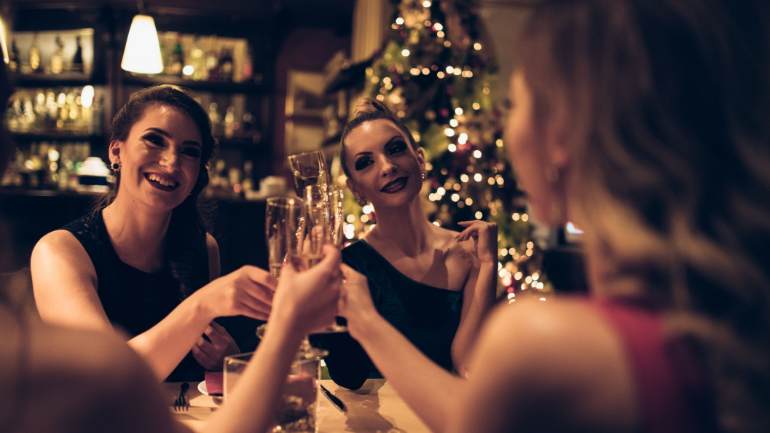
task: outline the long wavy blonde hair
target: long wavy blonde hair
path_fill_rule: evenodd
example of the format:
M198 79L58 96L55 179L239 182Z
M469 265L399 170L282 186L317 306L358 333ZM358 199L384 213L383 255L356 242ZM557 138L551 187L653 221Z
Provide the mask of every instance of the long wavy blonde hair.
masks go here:
M768 15L766 0L564 0L542 2L535 10L516 53L533 96L536 120L541 126L566 113L569 119L567 144L571 157L570 176L580 181L574 192L576 209L590 225L591 241L607 251L613 270L644 288L644 294L665 310L670 338L682 338L692 343L704 363L713 395L716 420L721 430L732 432L770 432L770 214L770 157L769 34L765 31Z

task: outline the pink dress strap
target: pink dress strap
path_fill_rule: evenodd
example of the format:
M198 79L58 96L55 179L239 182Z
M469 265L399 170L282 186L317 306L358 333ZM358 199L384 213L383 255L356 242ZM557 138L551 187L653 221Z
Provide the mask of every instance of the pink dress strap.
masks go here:
M691 352L677 341L668 341L665 337L660 314L643 308L622 302L605 300L598 300L592 302L617 333L621 340L633 373L640 413L641 426L640 431L646 433L699 433L716 431L708 426L713 425L711 415L702 413L704 402L711 400L705 397L706 388L700 374L694 372L701 371L700 366Z

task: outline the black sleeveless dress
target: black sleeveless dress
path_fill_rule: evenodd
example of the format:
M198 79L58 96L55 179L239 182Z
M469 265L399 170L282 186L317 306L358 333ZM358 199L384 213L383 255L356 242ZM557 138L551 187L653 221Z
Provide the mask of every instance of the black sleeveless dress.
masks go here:
M345 263L366 276L374 305L380 314L424 354L434 362L448 371L454 371L451 355L451 345L460 322L463 300L463 292L433 287L410 279L399 271L364 240L358 240L342 250L342 258ZM348 333L340 334L322 334L311 336L311 344L327 349L330 353L326 360L331 378L337 383L351 389L358 389L367 378L377 378L382 376L363 349Z
M93 263L97 277L97 293L108 318L115 327L125 332L132 337L144 332L158 323L172 311L189 293L185 294L179 280L173 276L169 266L150 274L128 265L121 261L114 249L106 229L101 212L97 211L86 215L62 228L71 232L83 246ZM189 381L202 380L204 370L189 352L167 379L167 381ZM208 281L208 264L204 233L199 246L202 250L190 256L198 258L189 268L205 271L205 280ZM197 281L194 290L204 285Z

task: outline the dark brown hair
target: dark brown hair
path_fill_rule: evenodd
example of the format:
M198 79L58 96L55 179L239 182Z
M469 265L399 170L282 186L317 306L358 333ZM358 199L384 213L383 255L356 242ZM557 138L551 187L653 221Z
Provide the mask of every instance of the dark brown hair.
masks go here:
M559 120L569 119L565 138L570 157L570 178L575 186L574 205L591 232L590 241L609 252L613 269L637 283L644 293L664 309L671 338L684 338L697 346L714 391L715 416L723 432L762 432L770 430L770 269L766 262L770 254L770 131L767 116L770 111L767 17L766 1L672 0L551 0L536 8L516 52L527 84L532 94L537 131L559 126Z
M348 134L354 129L367 121L382 119L391 121L406 137L409 143L413 149L417 149L417 145L410 131L400 119L385 105L374 99L368 98L362 98L356 105L353 111L353 115L344 128L341 136L340 145L340 160L343 171L348 178L350 178L350 173L347 166L345 144L345 140Z
M133 125L142 118L147 109L153 106L166 106L178 110L189 117L198 128L202 142L199 172L195 186L185 201L173 210L165 241L167 258L172 273L181 283L183 295L187 295L209 281L208 266L201 267L200 263L207 263L207 253L205 241L205 224L200 212L198 203L200 194L209 182L208 163L215 149L215 140L212 135L210 120L204 109L185 91L175 86L161 85L144 89L132 94L128 101L115 115L112 122L111 140L126 141ZM112 202L116 196L120 180L119 174L115 187L97 208L101 210Z

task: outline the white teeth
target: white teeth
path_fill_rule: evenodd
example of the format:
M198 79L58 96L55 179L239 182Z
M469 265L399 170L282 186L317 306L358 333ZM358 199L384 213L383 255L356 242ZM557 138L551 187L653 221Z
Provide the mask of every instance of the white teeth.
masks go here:
M149 174L147 178L151 181L159 184L166 187L171 187L175 186L176 182L169 180L155 174Z

